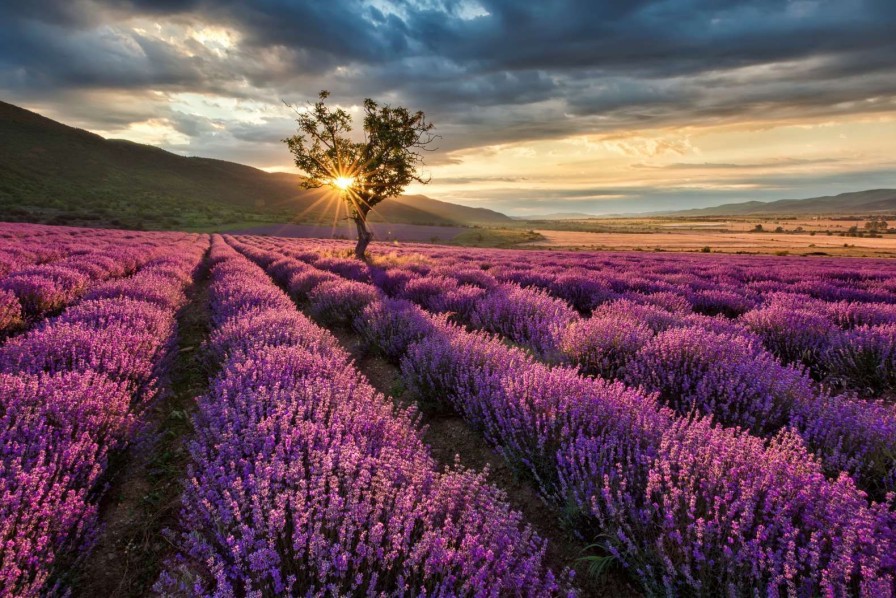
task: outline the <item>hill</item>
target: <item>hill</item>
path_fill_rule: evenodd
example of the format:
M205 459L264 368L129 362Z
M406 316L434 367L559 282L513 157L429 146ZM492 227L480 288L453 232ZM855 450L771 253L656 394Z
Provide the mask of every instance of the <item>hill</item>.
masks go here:
M326 191L299 189L300 176L286 173L269 173L246 165L206 158L181 156L155 147L122 140L110 139L63 124L11 104L0 101L0 219L97 226L157 229L207 228L282 222L332 222L347 215L339 202L326 200ZM442 225L504 224L512 221L509 217L491 210L461 206L418 195L388 199L375 209L372 219L394 223Z
M835 195L802 199L785 199L768 202L753 201L727 204L707 208L660 212L655 212L650 215L666 215L688 217L706 216L771 215L868 215L880 213L896 213L896 189L876 189Z

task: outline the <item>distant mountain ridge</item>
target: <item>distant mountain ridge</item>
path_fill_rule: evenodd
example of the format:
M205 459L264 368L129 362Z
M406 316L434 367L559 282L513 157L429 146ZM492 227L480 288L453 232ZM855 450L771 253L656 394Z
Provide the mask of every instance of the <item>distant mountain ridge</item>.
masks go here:
M344 204L327 198L324 190L301 190L298 174L270 173L246 165L214 159L181 156L156 147L124 140L110 139L63 124L9 103L0 102L0 220L25 220L84 225L142 228L182 228L277 222L334 222L347 216ZM441 225L498 225L513 222L510 217L492 210L462 206L419 195L390 198L376 207L371 220L395 223Z
M672 211L652 212L648 215L667 216L727 216L768 214L773 215L816 215L892 213L896 212L896 189L876 189L863 191L844 193L832 196L826 196L802 199L785 199L768 202L751 201L747 202L726 204L713 207Z

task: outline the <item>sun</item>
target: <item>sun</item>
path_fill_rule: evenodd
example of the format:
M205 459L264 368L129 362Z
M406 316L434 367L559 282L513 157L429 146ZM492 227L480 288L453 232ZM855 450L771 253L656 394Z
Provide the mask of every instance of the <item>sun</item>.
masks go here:
M339 189L343 191L347 190L353 185L355 181L354 177L339 176L333 179L332 184Z

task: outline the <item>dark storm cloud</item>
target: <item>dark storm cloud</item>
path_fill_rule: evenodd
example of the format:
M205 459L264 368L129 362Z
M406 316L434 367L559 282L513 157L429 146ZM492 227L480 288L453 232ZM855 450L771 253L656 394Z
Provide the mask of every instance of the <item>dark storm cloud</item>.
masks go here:
M13 0L0 7L7 36L47 43L46 32L32 30L16 37L17 26L29 23L51 24L72 31L122 20L129 16L188 17L227 24L242 32L247 48L280 46L377 67L404 66L411 70L394 74L410 83L417 77L432 77L431 70L415 70L408 58L435 57L455 67L437 72L461 84L470 76L547 71L567 75L579 69L660 78L824 54L842 56L833 75L848 69L851 75L871 69L892 67L896 21L896 3L851 0L735 2L716 1L676 2L567 0L551 2L520 2L516 0L484 0L478 4L489 16L467 19L458 18L458 3L395 3L402 14L389 14L357 0L314 2L267 0L259 2L191 0L100 2L85 0ZM487 102L490 95L506 93L502 86L485 86L481 91ZM428 69L433 65L420 61L418 66Z
M483 1L482 5L492 17L468 23L445 19L433 11L416 13L410 22L436 54L471 61L489 69L515 69L572 67L616 70L644 75L688 74L705 70L793 59L821 53L893 48L893 3L849 1L790 2L773 0L755 2L731 1L662 2L642 1L596 3L588 0L522 3L515 0Z
M66 27L58 24L28 20L17 22L15 29L4 33L0 40L0 85L9 88L33 88L46 90L100 88L139 89L147 87L189 86L209 83L216 66L196 57L184 56L171 46L161 41L136 32L123 33L109 29L87 30Z
M316 63L353 62L364 64L383 63L406 52L410 33L402 20L382 13L357 1L308 2L280 1L245 2L238 0L219 2L192 0L105 2L94 0L11 0L0 5L0 19L4 24L4 38L0 51L0 58L14 58L10 62L46 66L48 59L55 57L60 68L79 57L55 51L66 47L65 38L79 34L97 40L107 40L109 33L104 27L125 23L131 18L170 19L216 24L232 27L241 34L245 61L250 63L254 51L278 47L292 52L295 56L312 55ZM83 53L90 53L102 61L101 50L108 48L85 48ZM28 50L47 48L31 59ZM127 35L139 40L141 35ZM276 79L281 73L271 73ZM234 72L236 78L244 73Z
M480 145L622 129L735 122L743 119L797 118L893 110L896 85L896 4L891 0L811 0L739 2L728 0L665 0L521 2L517 0L324 1L264 0L258 2L193 0L9 0L0 4L0 93L36 104L50 97L100 91L184 91L255 100L276 106L281 97L294 102L313 97L319 88L331 88L337 101L352 102L367 95L426 109L443 134L441 161L447 151ZM131 110L135 120L167 117L178 130L199 142L220 143L210 126L147 100ZM231 141L268 142L283 137L288 111L282 120L225 123ZM237 45L224 53L187 38L176 28L211 24L238 32ZM140 28L154 21L172 30L161 34ZM101 124L107 111L99 103L91 108ZM107 112L121 117L126 111L114 107Z

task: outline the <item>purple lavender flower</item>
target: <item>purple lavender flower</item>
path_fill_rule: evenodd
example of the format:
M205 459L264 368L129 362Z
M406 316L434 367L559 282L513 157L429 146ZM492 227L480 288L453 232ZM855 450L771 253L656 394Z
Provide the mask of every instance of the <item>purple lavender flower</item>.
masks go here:
M741 319L751 330L761 338L766 347L774 353L784 362L790 364L803 364L817 374L820 360L837 333L836 329L829 319L822 315L802 309L786 307L780 304L773 304L766 307L755 309L744 314Z
M585 373L611 379L619 378L624 372L627 365L637 352L655 335L648 327L637 320L623 315L612 316L601 314L573 323L563 331L560 341L560 350L565 357L580 367Z
M15 294L8 290L4 290L0 289L0 334L16 329L23 324L23 317L21 304Z
M855 286L868 274L840 272L825 262L807 274L804 261L775 261L769 258L644 257L628 254L592 256L413 248L435 263L432 273L449 274L461 263L489 263L498 280L516 280L535 287L551 284L565 268L599 269L601 283L632 300L602 304L594 313L599 318L618 317L660 333L635 354L673 386L699 399L705 410L771 437L771 442L738 430L720 428L707 418L686 418L658 405L655 397L622 385L581 377L572 368L551 368L485 334L472 334L436 319L421 327L422 312L388 300L370 303L353 325L373 338L380 330L391 355L403 352L402 371L407 387L421 399L453 408L488 438L514 466L530 474L546 498L563 507L575 528L589 540L599 536L607 549L653 593L719 595L762 594L887 596L894 592L896 521L886 505L872 504L842 468L878 498L892 485L894 418L883 405L823 394L796 369L784 367L739 323L691 313L681 300L696 293L717 305L737 304L737 297L710 292L718 288L756 300L758 294L796 289L836 297L849 295L842 284L795 287L801 281L828 278ZM538 347L537 330L529 334L531 292L516 305L497 286L477 308L499 323L475 322L529 347ZM288 241L289 252L303 254L334 250L332 242ZM457 285L445 284L444 293L430 292L416 299L435 312ZM279 241L265 240L246 252L274 262ZM862 291L867 298L891 291L880 285ZM428 265L412 288L426 288ZM697 335L706 347L685 343L688 334ZM801 436L776 431L792 426ZM405 258L396 250L395 265ZM560 332L578 320L571 317ZM705 376L719 384L700 383ZM822 458L818 462L802 445ZM403 326L416 332L403 336Z
M380 298L380 291L368 284L346 280L322 282L309 293L309 313L318 321L331 324L350 324L361 312L366 306Z
M801 397L812 395L811 383L797 370L783 367L769 353L743 337L716 334L701 328L674 328L661 333L645 345L630 362L625 372L625 379L630 384L658 392L663 401L680 413L686 414L695 409L700 413L711 414L723 424L743 427L761 435L775 432L788 423L793 403Z
M493 290L477 305L469 321L473 326L492 332L501 334L514 341L531 348L539 355L550 358L557 354L559 336L568 325L579 318L578 314L563 301L553 298L544 292L520 288L514 285L506 285Z
M893 395L896 391L896 323L873 326L862 325L837 336L828 348L823 357L824 368L833 378L852 388L860 389L866 394L872 396L880 396L885 393Z
M406 351L409 345L427 336L433 326L431 319L418 307L411 302L399 299L384 298L368 304L354 322L354 327L362 338L367 347L375 349L391 360L398 360Z
M220 323L208 342L214 352L228 357L206 396L200 398L195 440L191 445L192 466L183 497L179 554L169 562L156 587L158 592L204 594L259 593L280 594L501 595L552 595L560 590L556 578L543 564L545 545L507 506L502 495L482 477L456 468L438 472L416 428L414 410L397 410L355 371L344 352L331 350L330 335L294 311L287 313L267 301L274 286L259 268L250 282L246 260L220 249L210 292L214 321ZM383 302L372 287L343 281L353 298L364 288L374 295L362 313L371 313ZM275 317L295 324L276 335L253 333ZM217 298L233 296L232 284L240 284L245 298L236 304ZM255 293L266 300L254 302L248 297ZM248 313L240 305L256 304ZM229 270L240 275L218 275Z
M70 277L60 265L48 279L69 291L54 307L63 307L91 287L110 289L96 282L145 268L140 274L117 281L112 297L84 301L0 346L0 460L0 594L31 596L65 591L50 581L61 555L86 554L91 548L97 522L97 503L105 489L101 483L110 455L126 446L143 407L156 396L175 342L174 308L183 303L183 289L203 250L200 237L176 234L140 235L138 239L157 238L164 251L156 251L153 243L134 243L144 254L139 258L127 250L120 251L121 261L112 262L90 249L74 251L66 261ZM144 300L147 280L153 280L159 297L172 299L159 305ZM102 232L100 239L111 244L122 241L121 233ZM82 268L79 259L93 264Z

